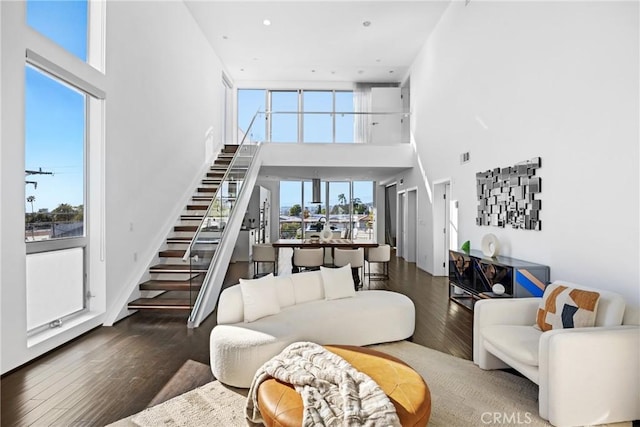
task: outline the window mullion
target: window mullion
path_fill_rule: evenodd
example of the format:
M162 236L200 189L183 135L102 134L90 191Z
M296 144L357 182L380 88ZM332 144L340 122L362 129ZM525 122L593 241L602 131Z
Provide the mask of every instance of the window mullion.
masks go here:
M298 143L304 142L303 138L304 132L304 113L303 90L298 90L298 121L297 119L298 127Z

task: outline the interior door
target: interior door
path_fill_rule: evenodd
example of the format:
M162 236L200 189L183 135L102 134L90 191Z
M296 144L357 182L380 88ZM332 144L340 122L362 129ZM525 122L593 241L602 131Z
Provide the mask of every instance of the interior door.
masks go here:
M406 217L405 226L406 231L405 235L406 249L405 260L408 262L416 262L417 258L417 190L412 190L406 192L406 204L405 213Z
M399 143L401 138L401 114L374 114L377 113L398 113L402 111L402 104L401 89L396 87L375 87L371 89L371 112L373 113L371 119L371 144L386 145L394 143Z
M405 214L406 192L402 192L397 194L397 228L396 226L397 234L397 256L403 258L405 253L405 229L404 225L405 221Z

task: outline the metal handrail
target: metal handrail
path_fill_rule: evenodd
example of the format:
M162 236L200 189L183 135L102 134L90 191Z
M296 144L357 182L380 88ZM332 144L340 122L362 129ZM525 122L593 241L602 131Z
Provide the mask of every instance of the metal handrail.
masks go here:
M345 112L337 111L275 111L264 111L264 114L268 115L273 114L302 114L306 115L311 114L325 114L348 115L401 115L407 117L411 115L411 112L404 112L406 111L398 112L365 112L343 111Z
M210 278L213 270L212 266L215 266L220 255L220 251L216 250L212 257L202 282L202 286L199 292L198 292L190 314L188 323L189 325L193 324L193 317L201 308L203 296L206 294L207 288L210 284ZM219 246L220 247L224 246L225 242L226 232L227 227L226 226L220 237ZM241 199L244 192L253 190L243 185L237 196L237 200ZM256 158L255 152L247 168L248 173L254 165ZM258 143L258 148L262 144Z
M194 246L197 242L205 222L208 218L215 201L216 201L223 186L221 185L216 191L203 217L198 226L198 228L187 248L183 257L183 261L187 261L190 257ZM238 155L241 151L246 141L249 129L251 128L260 111L257 111L251 121L247 131L242 139L228 168L221 180L221 184L226 181L232 169ZM224 233L224 228L221 235L221 240Z

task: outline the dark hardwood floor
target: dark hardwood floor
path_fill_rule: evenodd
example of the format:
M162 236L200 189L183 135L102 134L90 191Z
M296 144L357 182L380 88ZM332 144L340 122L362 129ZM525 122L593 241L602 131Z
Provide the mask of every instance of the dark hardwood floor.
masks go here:
M0 384L1 396L0 418L2 426L102 426L143 410L185 362L189 359L209 364L209 334L215 323L215 312L199 328L191 330L186 327L186 314L141 311L110 327L98 328L1 378ZM413 339L415 343L470 360L472 353L472 312L448 300L448 280L443 277L434 277L393 256L389 268L391 280L370 282L371 289L388 289L406 294L414 301L416 308L416 329ZM236 283L239 277L250 277L250 263L235 263L230 266L224 286Z

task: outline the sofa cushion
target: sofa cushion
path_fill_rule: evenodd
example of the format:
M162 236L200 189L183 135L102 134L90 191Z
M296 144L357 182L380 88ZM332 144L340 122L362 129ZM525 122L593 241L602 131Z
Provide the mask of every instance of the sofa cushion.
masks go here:
M594 326L596 319L596 312L600 296L598 292L582 289L573 288L558 282L554 283L546 287L537 312L536 324L533 325L543 331L555 329L590 327Z
M324 291L322 279L320 271L313 271L307 272L296 273L290 276L291 278L294 289L295 303L299 304L311 301L320 300L324 299Z
M290 275L284 276L278 276L274 277L274 281L275 281L278 299L280 307L282 308L294 305L296 303L295 299L294 290L292 279Z
M339 268L330 268L320 267L324 290L325 298L329 300L352 297L356 294L350 263L344 266Z
M244 322L252 322L263 317L279 313L280 309L274 276L271 272L269 275L253 280L239 279L243 298Z
M539 362L539 355L538 351L541 331L531 326L511 325L492 325L481 328L481 334L484 340L490 343L501 352L515 360L524 364L532 366L538 366Z

